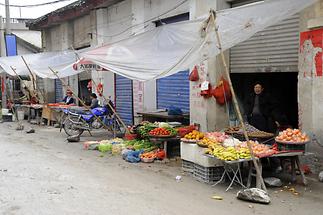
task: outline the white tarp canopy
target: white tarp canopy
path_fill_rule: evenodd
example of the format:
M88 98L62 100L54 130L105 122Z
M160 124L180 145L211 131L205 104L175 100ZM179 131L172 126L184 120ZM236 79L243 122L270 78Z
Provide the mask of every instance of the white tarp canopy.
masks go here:
M60 52L47 52L35 54L29 54L23 55L23 57L32 71L38 76L42 78L57 78L49 68L50 67L56 71L58 71L59 77L65 77L77 74L81 71L75 71L72 65L77 61L77 57L74 51L62 51ZM20 56L12 56L10 57L4 57L0 58L0 65L5 72L12 76L16 76L15 71L19 75L23 76L26 75L31 75L23 60ZM12 71L14 68L15 72Z
M87 51L81 54L82 57L93 62L110 71L132 79L144 81L164 77L192 67L193 65L220 53L214 32L210 27L206 37L201 36L201 28L205 26L206 19L197 19L199 20L189 21L162 26L153 30L125 40ZM216 25L219 29L223 50L228 49L249 38L259 31L284 19L302 10L316 1L314 0L270 0L236 8L216 12Z
M135 80L145 81L168 76L187 69L198 63L217 55L221 52L217 47L217 43L214 28L214 22L210 21L209 16L205 16L204 18L162 26L127 39L114 43L81 52L79 55L86 60L90 61L110 71ZM236 8L228 9L216 12L216 25L219 29L223 50L228 49L246 40L258 32L302 10L315 2L317 0L269 0L252 4ZM42 77L55 78L48 66L59 72L59 77L64 77L76 74L81 71L75 71L72 66L76 59L75 54L71 51L56 53L47 53L31 55L24 55L33 72ZM13 75L10 66L16 67L18 74L26 73L26 69L22 61L17 57L0 58L0 64L5 71ZM202 34L204 28L208 29Z

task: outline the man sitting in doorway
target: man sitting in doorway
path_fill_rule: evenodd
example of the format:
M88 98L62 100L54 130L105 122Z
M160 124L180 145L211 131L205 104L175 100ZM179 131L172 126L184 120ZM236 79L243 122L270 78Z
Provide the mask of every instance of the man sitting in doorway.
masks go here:
M260 130L263 131L275 132L273 118L275 114L273 113L275 112L277 107L277 103L275 99L273 98L268 94L264 92L264 88L262 84L258 82L254 85L254 92L248 97L247 98L245 111L246 111L248 122L255 127Z

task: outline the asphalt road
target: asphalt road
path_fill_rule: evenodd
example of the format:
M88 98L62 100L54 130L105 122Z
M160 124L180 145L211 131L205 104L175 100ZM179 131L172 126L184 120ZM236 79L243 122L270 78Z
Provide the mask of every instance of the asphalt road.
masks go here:
M118 156L106 155L102 157L99 152L82 150L82 143L66 143L65 134L59 133L58 129L43 127L35 127L37 133L27 134L23 131L15 131L16 123L2 123L0 127L0 214L44 215L51 214L96 214L129 214L133 215L142 214L146 215L169 214L188 215L227 214L270 214L317 215L323 213L323 184L311 179L308 188L301 186L294 187L301 193L299 197L285 191L281 192L279 188L269 190L272 200L271 205L262 205L239 201L235 197L237 190L224 191L226 186L220 185L213 187L200 183L188 176L183 175L178 161L167 164L128 164ZM93 137L84 137L81 139L103 139L102 133ZM224 200L214 200L210 198L214 195L222 196ZM183 178L178 183L175 179L178 174Z

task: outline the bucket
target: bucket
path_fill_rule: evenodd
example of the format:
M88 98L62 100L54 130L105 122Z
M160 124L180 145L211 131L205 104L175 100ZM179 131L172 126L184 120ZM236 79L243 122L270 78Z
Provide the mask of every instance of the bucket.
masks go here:
M17 112L18 120L20 121L24 120L25 111L23 110L18 110Z

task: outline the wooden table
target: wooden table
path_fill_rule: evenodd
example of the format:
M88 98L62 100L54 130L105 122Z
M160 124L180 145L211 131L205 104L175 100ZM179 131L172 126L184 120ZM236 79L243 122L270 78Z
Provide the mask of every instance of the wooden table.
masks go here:
M179 122L183 123L185 120L185 118L189 117L189 114L177 115L169 115L167 111L162 111L158 112L139 112L136 114L142 115L143 119L143 121L156 122L154 121L165 122Z

